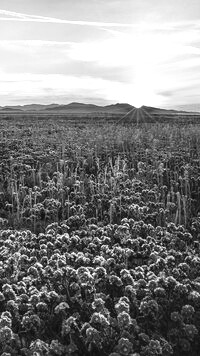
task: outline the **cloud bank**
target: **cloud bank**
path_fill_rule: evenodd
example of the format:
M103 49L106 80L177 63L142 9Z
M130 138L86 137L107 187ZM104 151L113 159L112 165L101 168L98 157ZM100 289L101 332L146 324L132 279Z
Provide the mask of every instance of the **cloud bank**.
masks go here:
M135 20L137 13L134 14L132 23L127 9L127 22L123 13L122 22L110 21L119 18L114 11L115 0L109 6L113 13L106 17L109 21L98 21L103 17L94 16L94 21L74 19L84 17L81 13L77 12L78 7L74 5L76 11L70 17L74 20L62 19L63 13L56 11L55 16L45 16L29 14L25 11L0 10L0 20L2 30L0 34L0 105L13 104L17 102L51 102L52 98L59 103L66 103L72 100L87 99L97 103L101 100L108 102L127 102L138 105L140 104L165 107L174 107L178 105L191 104L199 100L198 95L200 88L200 22L197 18L171 19L160 20L159 15L154 22L144 10L144 20ZM153 4L155 0L148 0ZM98 4L103 3L97 0Z

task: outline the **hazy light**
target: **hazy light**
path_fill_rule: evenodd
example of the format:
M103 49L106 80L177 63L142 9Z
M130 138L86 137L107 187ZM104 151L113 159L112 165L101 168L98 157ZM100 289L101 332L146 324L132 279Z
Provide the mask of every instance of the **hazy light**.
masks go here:
M46 101L50 98L54 98L56 102L70 101L70 98L75 97L80 100L91 98L92 103L103 99L107 102L127 102L138 108L144 105L151 106L161 106L189 104L199 101L200 79L199 75L200 67L200 50L198 46L200 34L200 29L198 21L186 21L160 22L155 22L149 17L142 23L136 19L132 25L129 20L118 24L114 21L107 22L97 21L96 15L89 17L92 21L82 18L80 13L74 13L74 20L78 16L76 22L61 18L64 13L55 12L55 18L53 13L47 11L43 14L33 15L30 7L30 16L26 11L16 12L0 10L0 21L3 29L0 34L0 50L1 54L0 65L0 105L11 104L15 101L23 103L23 99L33 101ZM26 35L23 29L26 24L22 21L30 21L29 30ZM8 25L12 27L12 31L7 31ZM110 20L114 19L111 14Z
M133 105L138 109L140 109L142 106L143 105L137 104Z

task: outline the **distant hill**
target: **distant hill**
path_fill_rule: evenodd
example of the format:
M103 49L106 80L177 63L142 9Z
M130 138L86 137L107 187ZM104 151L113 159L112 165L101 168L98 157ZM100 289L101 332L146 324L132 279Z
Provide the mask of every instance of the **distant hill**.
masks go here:
M193 112L180 110L168 109L164 109L152 107L146 106L142 106L143 109L150 114L164 115L168 115L172 114L170 115L187 114L195 114L195 112L192 111ZM200 112L196 112L198 115L199 113Z
M33 113L37 112L42 113L50 113L55 114L56 112L64 114L64 113L69 114L99 114L97 113L106 114L120 114L125 115L129 112L135 108L135 107L127 103L119 103L103 106L92 104L88 104L76 102L73 102L65 105L55 104L55 103L47 105L37 104L20 105L14 106L10 106L0 107L0 113L11 112L16 112ZM154 107L146 106L142 106L141 108L151 115L167 115L190 114L195 114L195 111L188 111L167 109L163 109ZM199 114L197 110L196 114Z
M93 104L86 104L77 102L73 102L65 105L53 104L47 105L37 104L33 104L21 106L22 105L14 106L10 106L0 107L0 112L3 111L13 111L32 112L49 112L56 113L54 112L67 113L84 114L91 113L119 113L117 114L123 113L121 114L126 113L135 107L132 106L132 105L124 103L119 103L105 106L101 106Z
M0 110L7 111L39 111L43 110L47 108L54 108L60 105L58 104L43 105L41 104L32 104L28 105L21 106L21 105L14 106L10 106L0 107Z
M196 103L197 104L186 104L180 105L176 107L174 107L178 110L183 110L189 112L187 111L192 112L200 112L200 104Z
M31 105L26 105L18 107L22 110L27 111L37 111L44 110L46 108L50 109L54 108L59 107L59 104L41 105L43 104L29 104Z
M9 111L16 112L17 111L21 112L23 111L17 108L11 107L2 107L1 106L0 111L4 111L8 112Z
M100 113L98 112L105 113L125 113L129 111L134 107L128 104L119 104L119 103L111 105L105 106L100 106L92 104L87 104L75 102L71 103L66 105L61 105L57 107L47 108L45 108L45 110L50 111L59 111L71 113Z
M64 111L77 113L82 112L86 113L89 112L95 112L99 111L99 106L92 104L87 104L75 102L72 102L72 103L65 105L60 105L56 107L50 107L52 108L46 107L45 110L52 111Z
M107 111L119 113L123 112L124 113L128 112L134 108L135 107L129 104L123 103L118 103L116 104L110 105L103 107Z

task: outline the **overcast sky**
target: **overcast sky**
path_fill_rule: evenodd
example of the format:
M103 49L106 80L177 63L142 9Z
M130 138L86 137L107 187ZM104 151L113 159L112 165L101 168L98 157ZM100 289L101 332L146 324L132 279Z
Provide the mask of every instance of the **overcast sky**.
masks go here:
M33 103L67 103L74 101L93 103L104 105L117 102L127 102L136 106L147 105L165 107L175 107L200 103L200 0L194 0L17 0L0 0L0 106Z

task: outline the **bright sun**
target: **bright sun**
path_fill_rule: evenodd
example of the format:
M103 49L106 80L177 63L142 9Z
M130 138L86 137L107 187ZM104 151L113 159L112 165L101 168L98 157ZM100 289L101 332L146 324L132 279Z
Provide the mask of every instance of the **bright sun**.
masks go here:
M162 98L159 94L158 88L162 85L161 81L160 68L159 64L164 58L166 51L162 44L162 39L157 35L153 34L149 34L145 32L141 31L140 33L127 35L127 37L123 39L123 48L121 61L123 62L123 60L129 64L131 69L130 72L131 78L131 91L128 87L126 93L124 93L131 104L137 108L139 108L144 105L154 106L155 105L160 105L162 102ZM126 52L126 56L124 59L122 58Z
M143 106L144 102L142 98L141 99L140 101L139 98L135 98L135 101L133 98L133 101L134 107L139 108L141 108Z
M172 45L170 41L165 39L163 44L163 36L152 31L149 31L141 26L137 31L135 29L124 32L112 31L112 37L101 42L97 42L78 44L73 44L69 52L71 59L87 62L94 62L98 64L99 68L112 68L111 73L123 71L121 76L123 80L107 81L105 91L105 83L99 79L99 86L102 93L107 99L122 102L127 102L138 108L144 105L153 106L158 106L162 104L163 100L162 91L163 83L168 84L166 74L163 78L162 69L162 63L165 62L167 55L169 58Z

